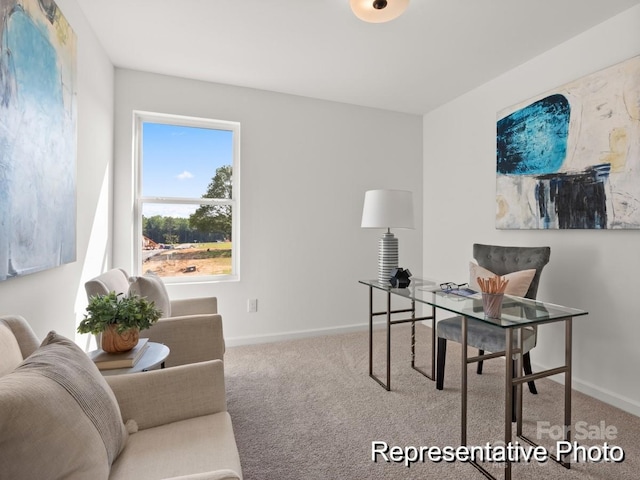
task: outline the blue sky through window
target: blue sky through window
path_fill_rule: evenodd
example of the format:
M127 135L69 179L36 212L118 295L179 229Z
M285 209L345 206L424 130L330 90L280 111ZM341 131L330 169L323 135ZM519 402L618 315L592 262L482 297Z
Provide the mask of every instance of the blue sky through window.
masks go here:
M195 127L144 122L142 140L142 195L146 197L168 197L201 198L219 167L232 164L233 154L233 132L229 131ZM189 216L198 206L182 205L160 205L146 204L143 213L145 217L155 215L178 216Z

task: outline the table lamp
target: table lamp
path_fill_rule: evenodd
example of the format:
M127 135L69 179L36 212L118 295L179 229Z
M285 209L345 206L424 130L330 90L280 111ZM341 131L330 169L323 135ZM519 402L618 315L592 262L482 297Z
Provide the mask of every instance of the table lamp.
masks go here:
M401 190L380 189L365 191L361 228L386 228L387 232L379 239L378 266L378 281L383 284L390 284L391 272L398 267L398 240L391 232L391 228L414 228L413 203L412 192Z

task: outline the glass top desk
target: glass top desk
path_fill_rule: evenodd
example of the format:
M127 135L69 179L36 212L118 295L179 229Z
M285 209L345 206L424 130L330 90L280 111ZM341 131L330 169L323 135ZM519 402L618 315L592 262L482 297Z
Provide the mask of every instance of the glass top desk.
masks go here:
M516 388L516 435L533 446L538 445L522 434L522 385L529 381L564 373L564 410L565 440L570 442L571 430L572 318L587 315L586 311L539 301L505 295L500 318L489 318L484 315L481 296L467 297L442 291L438 282L413 277L408 288L393 288L374 280L360 280L359 283L369 286L369 339L370 375L386 389L390 390L390 326L396 323L412 322L412 368L414 360L415 336L415 321L430 319L432 324L432 374L429 378L433 379L435 366L435 309L442 309L462 317L461 380L461 445L467 445L467 370L468 364L500 356L507 358L516 358L516 368L513 372L513 362L505 361L505 405L504 418L505 444L512 444L512 390ZM565 364L559 367L523 376L522 341L521 329L554 322L565 322ZM467 318L472 318L504 329L506 350L468 358L467 345ZM383 384L372 372L372 341L373 319L377 315L387 315L387 385ZM373 293L375 289L387 294L387 310L382 312L373 312ZM391 310L391 296L403 297L411 302L411 308L403 310ZM415 301L432 307L432 316L415 318ZM411 318L400 320L392 320L392 314L410 312ZM507 459L504 471L506 480L511 480L511 464ZM470 462L488 478L496 478L479 464ZM558 462L569 469L571 465L561 457Z

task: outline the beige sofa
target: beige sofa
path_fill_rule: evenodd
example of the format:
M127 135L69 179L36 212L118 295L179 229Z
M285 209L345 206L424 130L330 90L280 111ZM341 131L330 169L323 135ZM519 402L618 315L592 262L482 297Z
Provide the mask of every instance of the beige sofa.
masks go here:
M220 359L159 370L104 378L81 349L72 341L52 332L40 343L24 318L17 316L0 316L0 476L14 480L38 478L80 480L129 479L237 480L243 478L230 416L226 410L223 364Z

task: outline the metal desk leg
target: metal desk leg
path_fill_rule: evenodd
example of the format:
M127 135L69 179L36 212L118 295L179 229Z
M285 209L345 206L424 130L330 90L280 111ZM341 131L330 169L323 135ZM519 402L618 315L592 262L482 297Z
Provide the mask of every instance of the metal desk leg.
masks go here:
M412 324L411 337L411 364L412 368L431 380L435 380L436 351L435 336L435 307L432 305L432 315L429 317L416 317L415 300L411 299L411 308L391 310L392 293L389 289L387 292L387 303L386 310L378 312L373 312L373 286L369 286L369 375L386 390L390 392L391 362L391 329L392 325L409 322ZM415 322L432 319L432 358L431 375L430 375L415 365ZM373 322L374 316L384 315L386 319L386 383L375 375L373 371ZM401 313L410 313L410 318L392 320L392 315Z
M523 399L523 383L518 383L516 387L517 390L516 395L516 418L517 422L516 427L516 433L518 436L522 435ZM517 362L515 375L516 379L523 376L523 338L524 336L521 328L517 330L517 347L519 351L517 358Z
M431 380L435 381L436 377L436 310L435 306L432 306L432 310L431 321L432 321L431 328L432 350L432 359L431 366L432 364L431 373Z
M416 319L415 316L415 301L412 300L411 307L411 366L412 368L431 380L435 380L436 356L436 342L435 307L432 306L432 312L431 317L423 317ZM432 342L431 355L431 372L430 374L415 365L416 328L415 321L431 319L431 338Z
M521 408L521 401L522 385L519 378L514 380L514 374L521 376L522 364L522 351L521 347L522 339L520 329L518 329L518 345L515 351L518 355L517 369L514 373L513 357L514 352L513 343L513 329L505 328L505 370L504 435L504 442L506 446L512 443L512 420L514 401L513 388L517 389L516 396L517 418L519 429L522 415ZM462 402L461 423L462 427L461 444L466 446L467 407L467 318L462 316ZM471 460L471 464L487 478L495 480L494 476L476 461ZM504 480L512 480L511 463L507 457L504 467ZM476 356L472 361L478 360Z
M564 391L564 440L571 443L571 422L572 412L571 408L572 384L572 318L570 317L565 319L565 362L564 366L550 369L544 371L514 379L514 383L520 384L521 388L528 381L560 374L565 374ZM571 466L570 462L566 458L569 454L565 454L559 457L550 456L550 459L555 461L569 470ZM522 434L522 429L520 423L518 426L518 435L522 440L535 447L539 446L536 442Z
M416 355L415 350L416 340L415 317L415 300L412 299L411 302L411 367L415 369L415 357Z
M505 330L506 341L505 348L505 404L504 418L505 422L505 445L509 445L512 441L512 411L513 407L512 403L513 379L513 356L512 352L513 348L513 330L507 327ZM511 480L511 463L507 457L505 464L504 479L507 480Z
M567 443L571 441L572 352L572 317L565 318L565 365L533 374L523 375L523 337L522 328L505 328L505 382L504 439L505 445L512 444L513 429L512 422L513 409L516 408L516 430L518 437L535 447L539 445L522 434L522 420L523 414L522 399L524 383L533 380L563 373L565 374L564 397L564 424L565 430L564 439ZM461 401L462 405L461 418L461 445L466 446L467 434L467 328L468 321L466 317L462 317L462 337L461 342L462 350ZM512 480L512 464L507 457L504 467L504 480ZM471 459L471 464L487 478L495 480L494 476L478 463ZM560 458L549 457L569 469L571 465L566 458L569 454L565 454ZM514 349L513 342L514 338L513 333L516 329L517 343ZM513 354L518 356L514 366ZM477 361L479 357L473 357L470 362Z
M387 307L386 316L387 320L386 331L387 336L386 349L386 359L387 363L386 368L386 384L373 373L373 318L375 315L373 311L373 287L370 286L369 297L369 376L375 380L379 384L388 391L390 391L390 366L391 356L390 352L391 348L391 293L387 292Z
M572 425L571 420L572 415L571 408L572 382L572 318L565 319L565 365L566 369L564 381L565 392L564 417L565 441L570 442L571 440L571 429ZM567 468L570 468L570 463L563 458L568 455L567 453L560 458L560 463Z
M373 311L373 287L369 287L369 374L372 378L376 378L373 375L373 316L374 318Z
M461 341L461 349L462 353L461 358L461 438L461 446L467 446L467 332L467 317L463 316L462 318L461 331L462 336Z
M389 291L387 294L387 323L386 327L387 333L386 358L387 363L386 382L386 389L390 392L390 379L391 371L390 373L391 353L391 294Z

